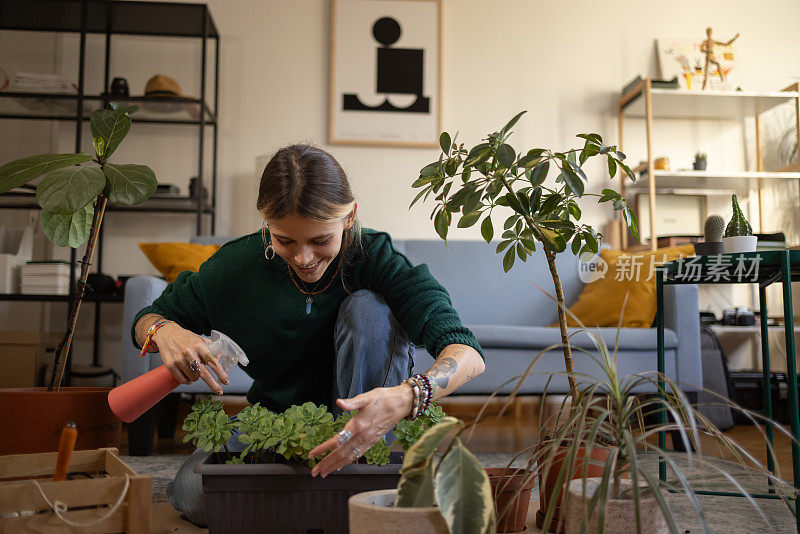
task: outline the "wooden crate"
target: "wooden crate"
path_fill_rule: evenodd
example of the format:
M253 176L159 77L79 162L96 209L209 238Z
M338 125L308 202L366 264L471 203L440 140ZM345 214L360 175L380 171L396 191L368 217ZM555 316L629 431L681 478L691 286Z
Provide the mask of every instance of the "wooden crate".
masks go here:
M68 469L69 473L87 473L91 478L74 477L71 481L52 482L52 477L55 469L57 453L47 453L0 456L0 532L70 532L86 534L119 532L138 533L149 533L152 496L152 476L138 475L120 459L116 448L73 451ZM68 507L61 515L69 521L82 526L73 526L66 523L55 514L38 489L37 484L52 504L59 501ZM109 514L110 510L124 492L125 494L116 510Z

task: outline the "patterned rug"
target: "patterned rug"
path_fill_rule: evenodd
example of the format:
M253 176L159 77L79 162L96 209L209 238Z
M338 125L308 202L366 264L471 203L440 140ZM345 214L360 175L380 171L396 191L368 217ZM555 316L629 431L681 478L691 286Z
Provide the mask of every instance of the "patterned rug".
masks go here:
M794 516L781 500L756 499L763 517L747 498L698 495L697 502L713 532L728 533L796 533ZM684 455L675 455L674 459L688 476L695 489L721 489L725 485L729 491L733 491L731 486L720 472L720 468L733 475L747 491L767 493L768 489L764 477L754 475L746 468L720 459L705 457L701 464L689 465ZM153 478L153 503L167 502L166 487L188 456L184 455L159 455L146 457L122 456L123 461L137 472L151 474ZM687 496L676 493L666 493L666 499L676 520L679 531L687 533L703 532L700 516ZM476 455L485 467L505 467L514 455L505 453ZM654 458L650 466L653 473L657 473L657 462ZM534 488L532 499L538 502L538 485ZM519 460L514 465L522 465Z

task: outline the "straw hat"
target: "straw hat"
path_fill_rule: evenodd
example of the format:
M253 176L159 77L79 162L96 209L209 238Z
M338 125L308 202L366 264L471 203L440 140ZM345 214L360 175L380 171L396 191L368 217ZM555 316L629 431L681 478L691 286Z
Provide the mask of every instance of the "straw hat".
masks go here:
M183 94L179 85L173 78L162 74L157 74L149 79L145 87L145 96L156 97L187 98L191 98L184 95Z

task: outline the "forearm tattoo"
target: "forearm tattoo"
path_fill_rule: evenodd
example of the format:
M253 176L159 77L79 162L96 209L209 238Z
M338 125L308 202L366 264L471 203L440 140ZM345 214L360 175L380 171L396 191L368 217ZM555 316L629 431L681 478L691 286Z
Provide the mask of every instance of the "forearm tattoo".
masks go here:
M436 361L426 374L430 378L437 388L446 389L450 382L451 377L458 371L458 363L454 358L448 357L443 357Z

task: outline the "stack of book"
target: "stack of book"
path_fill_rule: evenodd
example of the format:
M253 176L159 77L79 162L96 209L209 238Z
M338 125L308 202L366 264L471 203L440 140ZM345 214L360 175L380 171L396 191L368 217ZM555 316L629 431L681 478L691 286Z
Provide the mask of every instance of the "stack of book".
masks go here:
M787 246L785 234L781 231L776 233L766 233L754 234L758 237L756 251L785 250Z
M21 267L21 293L28 294L64 295L69 294L69 286L70 274L69 276L70 263L65 261L30 261ZM75 268L75 274L76 280L79 275L79 270Z
M51 94L55 93L72 94L77 94L77 85L72 81L62 75L56 74L46 74L23 72L17 72L15 77L10 83L9 91L14 92L44 93Z

